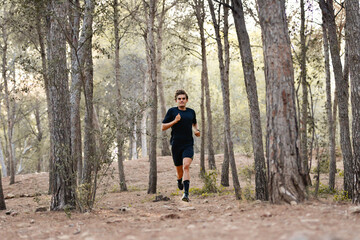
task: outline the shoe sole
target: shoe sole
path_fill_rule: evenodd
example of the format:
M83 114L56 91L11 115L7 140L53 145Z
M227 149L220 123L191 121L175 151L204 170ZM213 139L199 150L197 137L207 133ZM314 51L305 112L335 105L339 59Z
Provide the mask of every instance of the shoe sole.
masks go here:
M191 201L188 199L190 198L182 198L182 201L187 202Z

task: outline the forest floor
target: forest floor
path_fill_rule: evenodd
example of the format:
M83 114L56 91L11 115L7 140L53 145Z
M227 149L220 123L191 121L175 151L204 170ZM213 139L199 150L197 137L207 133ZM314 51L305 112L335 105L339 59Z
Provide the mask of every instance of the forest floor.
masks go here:
M181 192L177 190L175 172L171 157L158 157L158 191L156 195L147 194L149 164L147 159L141 159L124 162L127 184L129 191L120 193L118 185L118 174L115 170L102 180L94 210L86 213L63 211L56 212L48 211L51 197L47 195L48 183L48 173L17 175L15 185L9 185L9 178L3 178L4 193L6 198L7 210L0 211L0 239L84 239L88 240L97 239L120 239L125 240L148 239L169 239L173 240L206 239L270 239L311 240L360 239L360 213L348 200L334 201L334 195L323 194L317 199L311 197L303 203L295 205L273 205L267 202L254 201L250 199L252 193L244 191L254 188L246 180L244 171L240 171L241 186L248 200L237 201L231 187L222 189L221 193L196 195L195 190L203 187L203 183L199 176L199 156L197 155L191 167L191 187L196 189L191 191L189 203L181 201ZM236 155L238 169L244 169L252 164L252 160L242 155ZM153 202L157 195L163 195L171 200ZM222 155L216 155L217 169L221 169ZM342 178L337 175L337 188L341 187ZM326 177L321 180L327 184Z

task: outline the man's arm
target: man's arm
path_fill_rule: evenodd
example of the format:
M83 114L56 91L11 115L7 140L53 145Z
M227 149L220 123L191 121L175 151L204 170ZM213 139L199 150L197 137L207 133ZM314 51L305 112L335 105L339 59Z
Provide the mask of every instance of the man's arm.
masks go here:
M172 121L168 123L162 123L162 131L164 131L170 128L174 125L181 120L181 118L180 114L178 114L173 121Z
M198 137L200 136L200 132L198 128L197 124L198 123L192 125L192 126L195 136Z

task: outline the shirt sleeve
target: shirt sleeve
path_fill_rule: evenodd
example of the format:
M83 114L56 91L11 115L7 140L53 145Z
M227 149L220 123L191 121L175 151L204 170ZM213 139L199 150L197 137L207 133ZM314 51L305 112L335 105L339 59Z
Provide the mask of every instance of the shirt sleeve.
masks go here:
M172 113L172 109L169 109L166 114L162 122L163 123L168 123L174 120L175 119Z
M192 123L195 124L197 123L196 116L195 110L194 112L193 110L194 116Z

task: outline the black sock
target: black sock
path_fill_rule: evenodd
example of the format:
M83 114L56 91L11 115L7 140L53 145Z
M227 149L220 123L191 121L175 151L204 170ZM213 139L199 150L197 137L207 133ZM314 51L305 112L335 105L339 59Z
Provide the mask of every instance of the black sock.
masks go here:
M184 180L183 184L184 182L184 190L185 188L184 193L188 195L189 194L189 190L190 180Z

